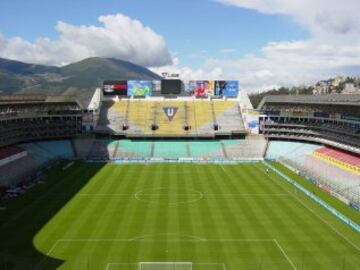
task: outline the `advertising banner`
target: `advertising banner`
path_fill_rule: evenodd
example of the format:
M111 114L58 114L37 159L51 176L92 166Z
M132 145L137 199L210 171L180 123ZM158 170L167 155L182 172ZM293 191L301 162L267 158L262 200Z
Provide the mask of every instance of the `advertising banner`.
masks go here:
M229 80L231 81L214 81L214 87L215 91L214 95L217 96L236 97L238 96L239 90L239 82L234 80Z
M185 90L189 94L198 97L204 97L213 96L214 94L214 81L202 80L198 81L189 81Z
M253 134L259 134L259 122L260 112L256 110L252 109L247 109L243 114L243 118L246 130L250 133Z
M126 96L127 94L127 81L123 80L125 81L104 81L103 84L103 94L106 95L115 95Z
M136 80L129 80L128 83L128 96L151 96L152 92L153 83L152 81Z

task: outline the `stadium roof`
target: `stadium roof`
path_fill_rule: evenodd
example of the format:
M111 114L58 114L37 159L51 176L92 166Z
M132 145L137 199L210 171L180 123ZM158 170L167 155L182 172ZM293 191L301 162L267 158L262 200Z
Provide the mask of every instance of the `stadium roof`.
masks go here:
M360 106L360 95L355 95L333 94L328 95L269 95L264 97L259 104L258 109L261 109L266 103L295 104L307 104L330 105L335 105Z
M15 94L17 95L0 95L0 104L4 104L15 103L13 104L26 103L71 103L75 102L79 104L79 103L75 97L76 96L69 96L65 95L61 96L36 95L21 95Z

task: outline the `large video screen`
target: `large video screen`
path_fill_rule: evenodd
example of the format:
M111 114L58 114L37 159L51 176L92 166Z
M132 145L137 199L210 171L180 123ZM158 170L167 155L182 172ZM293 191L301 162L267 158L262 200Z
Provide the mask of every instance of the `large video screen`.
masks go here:
M234 80L231 80L227 81L216 81L214 82L214 86L215 96L216 96L237 97L239 92L239 82Z
M111 80L113 81L104 81L103 84L103 94L106 95L115 95L126 96L127 94L127 81L117 81Z
M213 96L214 94L214 81L202 80L200 81L189 81L187 85L186 92L191 95L198 97L204 97Z
M152 81L136 80L129 80L128 83L128 96L151 96L152 92L153 83Z
M182 84L181 80L175 79L170 79L166 80L162 80L161 83L161 94L164 95L168 95L170 94L177 95L181 93Z

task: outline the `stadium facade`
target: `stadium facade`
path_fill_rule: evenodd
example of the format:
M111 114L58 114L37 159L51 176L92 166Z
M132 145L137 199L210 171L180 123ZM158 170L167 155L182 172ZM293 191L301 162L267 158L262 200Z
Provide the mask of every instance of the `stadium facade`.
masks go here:
M266 159L281 160L296 170L304 172L317 184L332 190L345 190L350 192L337 192L336 194L360 203L360 190L351 187L357 185L356 179L360 173L360 96L342 95L310 96L269 96L264 98L256 111L252 106L246 92L239 90L239 81L191 81L185 82L178 80L148 81L110 81L105 81L102 87L95 90L90 102L85 107L72 96L15 95L11 96L0 95L1 126L0 135L1 152L0 169L0 184L3 190L38 178L42 168L60 159L81 159L89 161L132 162L166 162L170 161L191 162L225 162L254 161ZM330 166L338 176L334 178L320 173L315 166L309 166L320 162L317 166ZM297 142L303 142L291 153L282 153L276 144L287 143L290 150ZM19 168L19 164L25 164L15 173L11 173L14 168ZM354 183L345 180L355 178Z
M9 269L158 269L214 270L219 269L357 269L360 264L359 249L360 173L359 136L359 96L329 96L307 97L294 96L265 97L257 110L253 108L246 92L239 90L238 81L193 81L165 80L161 81L105 81L103 87L95 90L89 103L85 105L70 96L17 95L0 97L0 196L7 199L0 201L0 215L2 219L0 268Z

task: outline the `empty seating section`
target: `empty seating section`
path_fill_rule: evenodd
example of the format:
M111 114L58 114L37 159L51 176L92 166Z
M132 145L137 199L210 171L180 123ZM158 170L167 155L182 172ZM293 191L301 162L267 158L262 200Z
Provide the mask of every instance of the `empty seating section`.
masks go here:
M249 136L248 139L244 140L240 140L240 143L232 145L226 147L226 151L228 158L232 158L232 159L236 158L251 159L262 159L264 156L266 149L267 145L267 141L265 140L263 136Z
M274 141L271 141L268 146L267 152L265 157L269 159L274 159L291 162L291 163L296 165L303 166L306 158L310 155L321 146L317 145L298 142Z
M107 159L111 157L109 151L110 149L109 144L112 142L109 140L98 140L94 141L88 154L90 158L91 158Z
M41 166L50 161L58 159L66 159L74 157L74 153L72 147L71 142L67 140L63 140L59 141L48 141L38 142L23 144L19 145L19 147L27 151L34 159L37 165Z
M9 187L14 186L19 182L27 181L32 175L32 174L36 173L36 169L37 167L33 157L29 155L26 155L26 156L4 165L0 166L0 187Z
M102 131L109 131L120 132L121 130L122 125L125 121L125 114L122 113L122 108L126 105L124 104L117 104L111 101L104 101L101 106L101 108L99 118L96 129Z
M214 100L213 103L214 110L216 117L216 121L219 125L220 127L220 131L225 130L234 129L234 121L236 121L236 130L242 130L245 128L241 119L239 119L240 115L238 106L237 102L231 101L224 102L220 100Z
M342 151L327 147L322 147L314 152L314 155L319 158L327 162L329 162L346 170L348 170L356 174L360 175L360 157L353 154L347 153Z
M154 157L173 158L183 157L187 157L187 155L186 142L176 141L157 141L154 145Z
M185 117L185 111L184 107L185 103L182 101L164 101L166 102L156 103L155 114L156 112L156 124L158 125L159 129L154 132L159 135L165 135L167 134L172 135L182 135L186 133L184 129ZM166 108L174 108L165 113Z
M217 122L223 132L230 132L234 130L244 130L244 128L239 110L237 101L230 101L216 100L212 101L199 99L177 100L151 100L135 99L133 100L125 99L114 101L105 101L102 105L97 130L110 131L117 133L123 133L139 135L158 135L181 136L189 134L195 135L208 134L214 134L213 124ZM128 130L124 131L122 128L125 122L128 126ZM158 129L152 130L152 124L157 125ZM189 126L189 130L184 129L185 124Z
M73 139L76 155L77 157L84 158L89 155L89 151L94 141L94 139L90 137L89 138L85 138L85 137L83 138L79 138Z
M253 140L196 140L190 141L168 140L145 141L137 140L95 140L89 152L88 159L109 159L111 160L135 158L205 158L238 159L261 159L266 145L266 141L262 139Z
M23 152L23 150L17 147L10 147L10 146L8 147L0 148L0 160L2 160L6 158L17 154Z
M220 141L201 141L199 142L189 142L189 146L191 154L191 157L197 158L206 157L204 158L213 157L224 158Z
M311 144L296 142L290 142L270 141L265 158L274 159L278 159L291 166L310 177L322 185L353 201L360 203L360 176L353 170L349 170L349 164L344 161L351 161L354 166L360 160L358 156L348 154L344 152L326 147Z
M130 157L143 157L147 158L151 157L151 154L152 142L148 141L138 141L124 140L120 140L122 141L118 141L118 148L116 157L118 158L121 157L125 158Z
M213 117L211 105L209 101L200 99L201 100L195 100L193 101L194 113L194 122L190 124L192 125L190 126L194 127L192 131L195 133L210 133L212 132L213 124Z
M66 159L74 157L71 141L65 140L61 141L46 141L22 144L19 145L11 151L9 150L0 150L1 158L2 159L13 156L20 153L24 153L19 158L15 158L8 162L0 164L0 186L13 186L20 182L29 181L36 176L36 174L41 167L49 164L49 162L60 159Z
M312 155L307 158L304 165L303 170L312 178L317 180L330 189L334 191L355 202L360 203L360 179L359 175L352 172L344 169L331 163Z
M142 100L133 100L127 104L127 101L121 101L122 103L117 102L117 108L121 103L123 107L124 105L129 106L128 111L128 116L129 132L144 134L151 134L151 125L153 121L153 110L156 103L145 102ZM120 113L120 109L118 112Z

